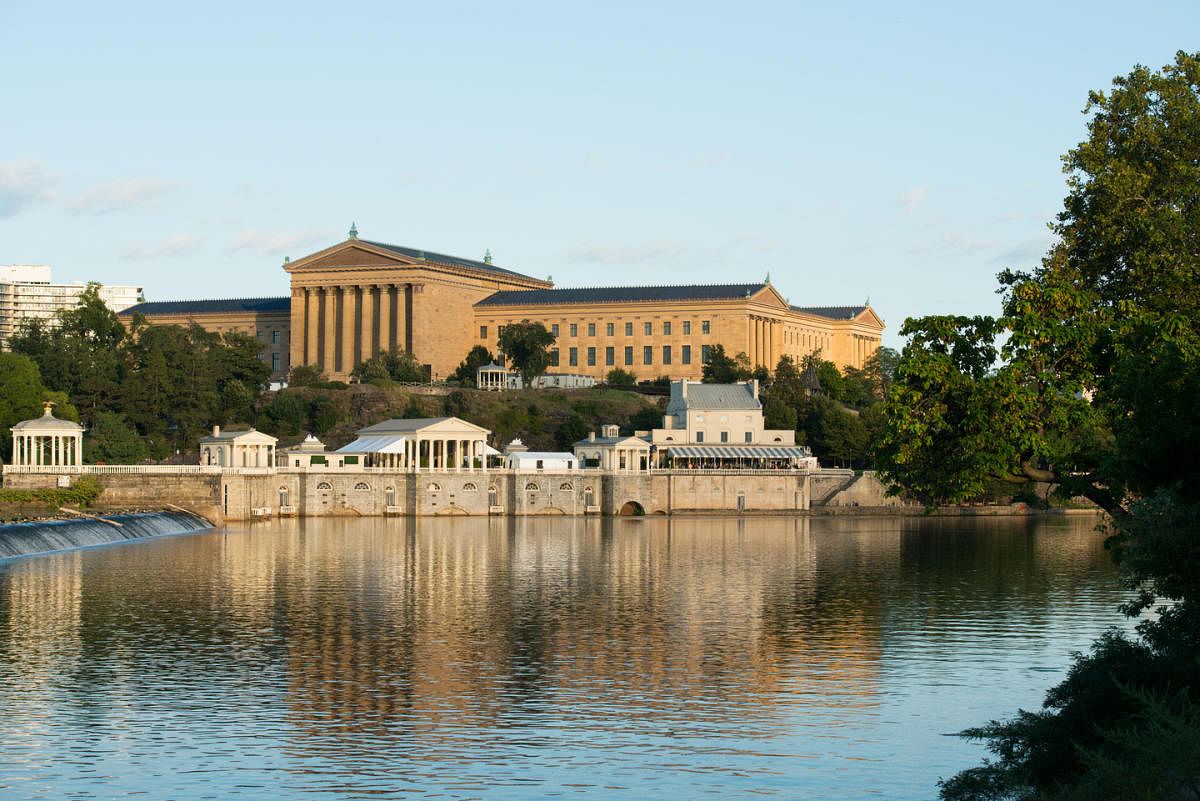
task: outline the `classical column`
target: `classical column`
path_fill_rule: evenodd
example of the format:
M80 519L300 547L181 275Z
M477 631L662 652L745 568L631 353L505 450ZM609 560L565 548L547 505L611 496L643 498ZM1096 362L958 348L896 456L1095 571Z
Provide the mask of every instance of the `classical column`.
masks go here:
M327 375L332 374L335 368L337 337L337 292L335 287L325 287L323 291L322 304L323 308L322 321L323 330L321 359L321 363Z
M358 321L359 331L357 339L358 353L356 358L358 362L365 362L374 355L373 342L373 327L374 323L372 294L370 285L359 285L358 290L358 298L360 311Z
M305 292L303 288L292 286L291 291L289 347L288 356L288 364L284 366L285 373L290 366L304 363L306 304Z
M305 344L302 365L316 364L318 357L319 296L316 287L305 288L306 302L305 324L303 332L294 332L294 336L303 336Z
M394 339L397 348L403 351L411 351L411 346L407 335L409 328L407 316L408 310L407 291L408 293L408 284L397 284L396 288L395 309L395 328Z
M355 298L355 286L342 286L340 290L341 334L340 362L338 366L338 371L348 377L354 365Z
M390 284L378 284L379 294L379 348L382 353L391 350L392 346L391 318L392 314L392 293Z

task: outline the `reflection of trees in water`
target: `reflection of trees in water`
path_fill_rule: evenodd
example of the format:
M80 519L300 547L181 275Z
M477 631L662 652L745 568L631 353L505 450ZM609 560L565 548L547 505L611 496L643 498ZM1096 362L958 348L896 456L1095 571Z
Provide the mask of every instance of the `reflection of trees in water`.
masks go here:
M565 720L585 708L588 727L717 730L734 718L748 729L774 726L777 708L873 706L887 630L929 628L993 605L1004 615L1049 615L1055 593L1068 592L1107 562L1088 521L1038 533L1005 521L753 517L749 518L504 518L309 520L256 525L247 533L207 534L55 557L0 573L0 624L7 626L6 652L27 676L63 669L47 649L74 642L74 692L102 696L111 686L145 680L145 692L169 695L177 684L203 679L217 689L285 696L296 746L359 755L394 737L398 747L442 755L488 727L518 725L542 715Z

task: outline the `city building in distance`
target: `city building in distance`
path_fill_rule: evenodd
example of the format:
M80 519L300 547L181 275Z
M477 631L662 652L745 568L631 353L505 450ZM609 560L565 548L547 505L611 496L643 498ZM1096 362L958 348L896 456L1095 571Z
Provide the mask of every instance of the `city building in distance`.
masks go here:
M496 266L488 257L479 261L359 238L353 226L346 240L282 266L290 279L290 296L249 301L146 302L124 311L123 317L140 311L152 323L196 323L210 330L237 330L257 336L267 345L274 378L284 376L292 365L317 365L332 379L346 380L354 366L384 350L410 351L435 379L448 376L477 344L495 352L502 327L525 320L543 323L557 338L551 350L551 369L602 379L616 367L641 378L699 379L711 348L720 344L729 356L746 353L752 367L774 368L783 354L798 360L817 350L840 367L861 367L880 346L884 322L869 305L815 307L791 305L770 281L708 285L557 288L550 282Z
M17 332L27 320L40 319L49 327L57 325L57 314L60 310L74 308L87 287L87 283L51 284L51 268L46 265L0 265L0 348L6 349L10 337ZM98 295L111 310L119 312L144 300L142 287L99 285Z

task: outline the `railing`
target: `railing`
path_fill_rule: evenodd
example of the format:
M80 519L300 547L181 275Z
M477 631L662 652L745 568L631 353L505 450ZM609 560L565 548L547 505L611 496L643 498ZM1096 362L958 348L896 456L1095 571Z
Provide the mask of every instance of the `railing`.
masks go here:
M47 474L51 475L74 474L141 474L164 475L217 475L224 474L247 475L265 475L277 472L277 468L267 467L228 467L215 465L36 465L4 465L3 474Z

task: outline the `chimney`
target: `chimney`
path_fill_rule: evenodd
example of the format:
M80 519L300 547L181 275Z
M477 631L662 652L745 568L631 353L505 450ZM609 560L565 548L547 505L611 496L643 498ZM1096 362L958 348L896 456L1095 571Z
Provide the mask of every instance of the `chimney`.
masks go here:
M749 382L749 386L751 393L752 397L757 400L759 396L759 383L758 379L753 379Z
M596 435L594 431L590 431L588 435L588 441L590 442L594 442L596 438Z
M212 435L214 438L219 436L220 432L220 425L214 425L212 429Z
M679 383L680 383L680 398L687 398L687 387L688 383L687 379L681 379Z

